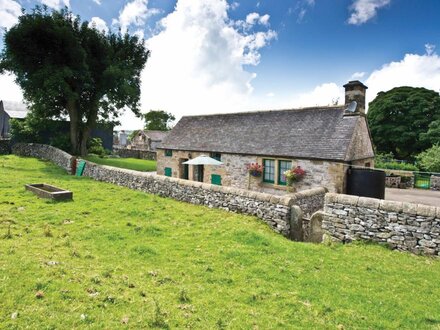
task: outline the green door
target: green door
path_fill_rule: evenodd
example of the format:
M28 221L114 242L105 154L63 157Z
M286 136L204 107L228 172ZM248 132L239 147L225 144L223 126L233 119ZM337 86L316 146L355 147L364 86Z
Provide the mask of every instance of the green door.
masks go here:
M211 184L217 185L221 185L221 177L220 175L212 174L211 177Z
M172 169L167 167L164 169L164 172L165 176L170 177L172 176Z

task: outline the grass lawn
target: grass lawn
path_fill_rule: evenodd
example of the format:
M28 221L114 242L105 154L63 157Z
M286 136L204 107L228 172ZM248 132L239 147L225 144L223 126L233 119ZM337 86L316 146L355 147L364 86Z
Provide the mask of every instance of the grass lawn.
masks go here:
M90 155L85 158L90 161L98 164L111 166L133 170L145 172L156 171L156 161L152 160L147 160L131 158L101 158L97 156Z
M440 285L440 261L389 250L379 246L362 244L340 245L318 245L292 242L273 232L256 218L187 204L88 179L68 176L52 164L34 159L0 155L0 328L64 329L81 328L93 329L138 328L256 329L291 328L324 329L440 329ZM40 199L24 189L23 184L42 182L51 184L74 191L74 201L58 203Z

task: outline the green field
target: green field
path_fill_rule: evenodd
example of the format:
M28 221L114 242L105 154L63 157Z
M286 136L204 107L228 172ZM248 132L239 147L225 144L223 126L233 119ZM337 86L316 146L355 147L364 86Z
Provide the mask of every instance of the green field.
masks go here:
M156 161L152 160L148 160L131 158L101 158L97 156L90 155L84 158L90 161L98 164L111 166L133 170L145 172L156 171Z
M391 251L379 246L363 244L339 245L318 245L292 242L277 234L256 218L187 204L88 179L65 175L62 170L47 162L13 156L0 156L0 329L106 329L129 328L262 329L440 329L440 285L440 260ZM57 203L40 199L23 189L24 184L42 182L68 189L74 192L74 201Z

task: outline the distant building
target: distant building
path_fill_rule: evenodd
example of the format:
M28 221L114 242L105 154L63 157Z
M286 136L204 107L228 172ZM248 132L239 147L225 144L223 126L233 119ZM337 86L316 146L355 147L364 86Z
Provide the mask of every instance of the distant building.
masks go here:
M131 142L132 148L141 149L151 151L156 151L158 146L168 134L168 131L146 130L147 131L141 130L134 136Z
M26 106L22 103L5 101L0 101L0 138L5 138L9 137L10 133L10 119L24 119L29 111Z
M358 81L352 81L345 85L345 105L273 111L263 111L183 117L164 140L157 151L157 174L162 175L270 193L281 194L286 192L287 180L283 172L299 166L307 172L302 180L294 184L296 189L300 190L322 186L327 188L332 192L346 192L347 169L352 165L369 167L374 165L374 153L365 113L365 97L367 87ZM224 163L220 166L204 165L187 165L182 163L201 155L207 155ZM247 168L252 162L264 166L261 176L251 176Z
M119 145L122 146L127 146L128 140L128 135L123 129L121 132L120 130L119 137Z

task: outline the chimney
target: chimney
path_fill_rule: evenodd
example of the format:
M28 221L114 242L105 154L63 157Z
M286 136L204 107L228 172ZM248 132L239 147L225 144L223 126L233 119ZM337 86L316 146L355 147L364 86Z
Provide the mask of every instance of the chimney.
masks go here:
M356 80L354 81L350 81L342 87L346 88L345 89L345 105L347 108L352 101L356 101L357 103L356 112L355 110L354 114L365 114L366 92L367 88L361 81Z

